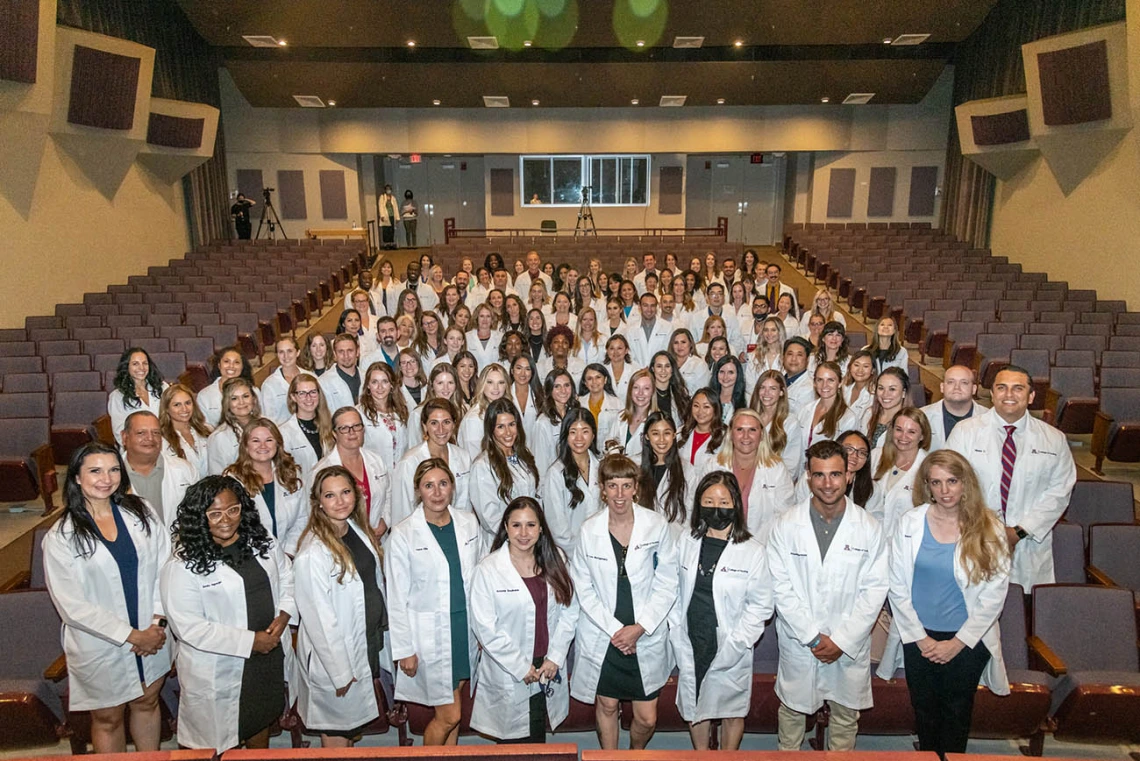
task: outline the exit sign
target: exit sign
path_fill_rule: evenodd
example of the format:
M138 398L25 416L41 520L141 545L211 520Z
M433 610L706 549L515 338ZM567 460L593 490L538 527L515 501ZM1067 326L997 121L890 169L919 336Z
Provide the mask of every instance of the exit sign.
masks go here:
M750 164L763 164L763 153L752 153L750 159Z
M421 154L410 154L409 159L410 163L415 164L421 163L422 159Z

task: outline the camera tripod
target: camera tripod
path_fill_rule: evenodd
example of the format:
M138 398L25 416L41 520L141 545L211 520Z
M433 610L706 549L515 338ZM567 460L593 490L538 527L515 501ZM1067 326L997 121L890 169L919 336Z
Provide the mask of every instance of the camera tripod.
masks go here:
M261 212L257 232L253 239L257 240L261 238L263 226L266 226L266 236L268 240L276 240L276 231L279 227L282 238L288 240L288 236L274 206L271 200L271 192L275 189L271 188L263 188L264 205Z
M590 203L590 186L584 186L582 189L582 200L573 237L577 238L580 232L584 236L592 233L597 238L597 230L592 213L592 209Z

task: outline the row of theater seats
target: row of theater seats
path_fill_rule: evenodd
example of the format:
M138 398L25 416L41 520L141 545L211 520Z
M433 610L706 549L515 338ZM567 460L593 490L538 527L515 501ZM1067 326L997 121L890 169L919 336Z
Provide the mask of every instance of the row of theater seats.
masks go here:
M218 349L239 344L247 358L256 363L280 335L288 335L345 290L367 260L363 242L286 241L279 244L246 241L238 245L225 243L206 246L97 293L86 293L81 303L58 303L52 316L27 316L24 328L0 330L0 420L6 435L0 438L0 501L24 501L42 498L47 509L56 490L54 465L66 463L73 449L94 438L109 438L110 431L99 431L94 424L106 414L106 402L123 350L134 346L146 350L167 381L181 380L196 390L208 384L207 363Z
M715 253L719 261L729 257L739 258L744 248L741 244L727 242L715 237L694 236L686 237L628 236L584 237L550 236L507 238L456 238L445 244L437 244L432 247L433 260L444 266L445 272L454 272L464 258L470 258L476 267L481 266L487 253L500 253L509 269L516 260L523 261L527 252L534 250L540 254L544 262L551 262L557 265L565 261L584 268L592 257L599 259L605 272L621 272L627 258L636 259L640 270L643 254L650 253L656 254L658 267L665 266L665 253L673 253L682 269L688 268L691 259L704 257L710 251Z
M1028 617L1022 589L1011 588L1001 620L1003 654L1009 671L1013 695L999 698L980 688L974 714L973 737L1029 740L1028 752L1040 756L1045 732L1052 730L1057 738L1086 742L1140 741L1140 670L1136 658L1136 613L1133 593L1140 593L1140 526L1133 521L1132 487L1126 482L1078 481L1063 520L1055 529L1054 557L1059 585L1035 588L1032 618ZM42 636L57 629L60 621L46 593L40 544L45 528L34 534L29 576L11 583L20 590L0 595L0 620L13 622L0 632L0 651L15 654L0 664L0 692L14 697L0 701L0 734L9 748L52 742L51 737L69 735L77 748L87 742L85 716L66 712L67 697L58 638ZM745 730L754 733L775 733L778 702L774 690L778 650L776 630L769 626L754 654L753 696ZM914 723L903 670L889 680L873 679L875 707L863 713L861 732L874 735L911 734ZM401 736L421 735L432 714L423 706L394 704L390 684L376 685L385 710L365 731L383 735L394 725ZM675 707L676 679L672 678L664 689L659 706L659 731L685 731L686 727ZM570 715L559 732L594 731L593 708L572 700ZM307 731L293 712L281 723L296 748L304 744ZM171 733L177 712L175 684L164 694ZM464 695L462 733L469 735L470 695ZM822 714L811 719L821 732L827 715Z
M999 369L1013 363L1028 369L1037 392L1033 408L1046 411L1046 418L1069 434L1091 434L1098 473L1105 459L1120 462L1140 462L1140 312L1129 312L1124 301L1098 299L1095 291L1072 289L1064 282L1049 281L1045 273L1023 272L1020 265L969 246L937 230L887 230L853 227L790 229L784 239L785 254L810 277L834 290L838 298L869 322L891 315L899 325L906 342L917 347L924 361L973 366L983 387L988 389Z

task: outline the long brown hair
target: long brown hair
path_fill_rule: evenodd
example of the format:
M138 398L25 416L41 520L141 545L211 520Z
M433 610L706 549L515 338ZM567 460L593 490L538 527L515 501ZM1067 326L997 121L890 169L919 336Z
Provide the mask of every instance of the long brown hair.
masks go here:
M1009 567L1010 555L1004 527L993 510L986 505L983 491L974 471L966 459L953 450L943 449L931 453L924 459L916 475L916 487L913 491L913 500L916 506L933 501L928 482L932 467L940 467L958 479L964 488L958 508L959 546L962 565L971 584L977 584L991 579Z
M251 497L262 492L262 481L247 450L251 432L257 428L267 428L276 443L276 453L273 459L275 479L291 494L297 492L302 486L300 475L300 468L289 453L285 449L282 435L279 429L273 421L263 416L250 421L240 439L238 457L235 463L226 468L223 474L233 477L243 485Z
M896 415L892 423L892 429L895 423L901 417L913 421L921 429L922 437L918 447L923 450L929 450L932 434L930 426L925 414L915 407L904 407ZM878 481L895 466L898 455L898 451L893 439L892 431L888 431L884 434L882 454L879 464L873 475L873 480Z
M534 513L538 521L540 530L538 539L533 548L536 575L544 578L554 594L556 602L563 606L569 606L573 597L573 583L561 551L557 546L549 529L543 510L537 501L531 497L521 496L511 501L505 510L491 548L491 552L498 551L508 540L507 529L512 513L529 508Z
M186 459L181 437L175 429L169 413L169 407L175 393L185 393L190 399L193 406L193 410L189 424L194 433L204 438L208 437L211 431L196 401L194 393L186 386L180 383L176 383L167 387L162 393L160 403L159 423L161 434L163 438L179 458Z
M322 452L318 453L319 458L330 452L335 445L335 439L333 435L331 417L325 396L316 377L306 373L300 373L290 382L287 399L287 409L293 415L297 415L298 407L293 395L297 393L298 386L302 383L309 383L313 384L318 393L318 403L314 420L317 426L322 447Z
M883 408L879 401L877 393L877 384L889 375L899 379L903 389L902 405L906 405L906 396L909 391L909 378L906 372L896 367L889 367L876 377L876 386L867 431L869 437L873 437L883 412Z
M310 493L310 514L308 523L299 542L300 547L310 534L324 545L333 556L334 568L339 569L337 582L342 584L346 573L356 574L356 568L350 551L338 535L330 519L321 506L320 495L324 482L333 477L341 477L350 485L354 493L355 506L348 519L358 527L377 554L382 566L383 551L377 544L373 533L369 525L362 492L354 477L345 467L337 465L321 469L315 476Z
M247 387L251 396L252 405L251 422L261 417L262 414L259 401L254 384L244 377L237 376L227 379L222 385L222 403L221 422L229 427L240 437L244 430L242 426L230 410L230 404L231 396L239 386Z
M763 407L759 393L762 384L767 380L772 380L779 385L781 393L776 405L772 421L765 435L772 451L777 454L782 454L787 444L786 422L790 412L787 396L787 383L782 373L776 370L768 370L759 375L750 403L750 407L763 417Z
M308 334L298 355L297 364L303 369L312 371L316 369L314 359L311 352L311 347L313 342L316 338L320 338L325 342L326 348L326 352L324 360L324 369L330 369L335 363L332 348L332 343L328 336L317 331L313 331Z
M822 427L821 432L831 440L838 432L839 422L846 413L848 409L842 390L842 379L843 375L839 365L833 362L825 361L817 365L813 378L821 370L825 369L833 373L837 379L836 395L833 404L821 421Z
M521 416L511 399L504 397L492 402L487 408L484 418L484 438L482 444L482 452L486 454L493 474L498 483L497 492L499 498L505 502L510 501L514 482L514 478L509 468L507 458L500 449L493 436L497 418L501 414L513 415L517 428L517 436L514 448L514 454L532 476L537 487L539 480L537 468L533 458L526 445L526 438Z
M390 384L390 388L387 401L389 414L393 414L401 423L406 424L408 420L408 409L400 388L401 381L397 378L395 371L384 361L376 361L369 366L364 376L359 405L365 416L372 425L376 425L381 413L372 397L368 387L372 373L378 372L387 376Z

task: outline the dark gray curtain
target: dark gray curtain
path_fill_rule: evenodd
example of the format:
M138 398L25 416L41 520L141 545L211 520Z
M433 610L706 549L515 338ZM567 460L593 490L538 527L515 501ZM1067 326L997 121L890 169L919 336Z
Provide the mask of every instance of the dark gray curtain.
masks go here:
M1125 18L1125 0L1000 0L976 31L957 47L954 58L955 74L953 102L955 106L971 100L1023 93L1026 89L1020 46L1042 38L1101 24L1119 21ZM996 177L962 156L955 120L951 114L943 200L943 228L976 247L987 247Z
M156 52L152 96L198 102L220 107L218 71L221 61L216 51L198 34L175 0L58 0L57 17L58 24L125 39L154 48ZM223 131L220 119L213 157L183 178L192 241L195 245L231 236Z

